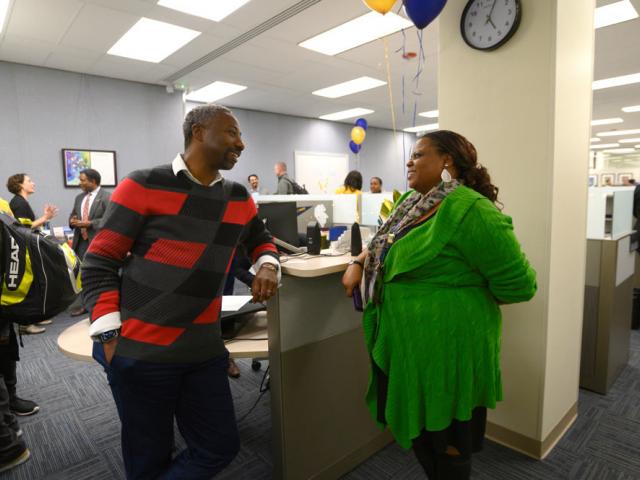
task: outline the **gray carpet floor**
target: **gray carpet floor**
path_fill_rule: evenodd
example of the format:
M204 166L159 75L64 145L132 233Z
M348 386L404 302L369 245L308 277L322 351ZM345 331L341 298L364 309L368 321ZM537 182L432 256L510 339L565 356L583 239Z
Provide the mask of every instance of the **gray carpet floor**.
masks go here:
M40 413L20 420L26 440L32 452L31 459L19 467L0 475L1 479L32 480L46 479L75 480L107 480L124 478L119 439L119 422L104 372L97 364L74 361L61 354L56 345L57 335L77 320L63 314L57 317L44 334L25 336L18 371L20 397L37 400L41 407ZM537 461L488 441L484 450L474 457L472 478L480 480L555 479L610 479L623 480L640 479L640 333L633 332L630 363L607 396L581 390L579 404L579 417L571 429L545 461ZM254 411L239 425L242 442L241 453L217 479L271 479L271 471L269 393L262 397ZM411 452L392 444L359 466L343 478L350 480L393 479L425 479L424 474ZM258 397L258 389L264 370L255 372L250 369L250 361L239 361L243 376L231 382L238 419L247 413Z

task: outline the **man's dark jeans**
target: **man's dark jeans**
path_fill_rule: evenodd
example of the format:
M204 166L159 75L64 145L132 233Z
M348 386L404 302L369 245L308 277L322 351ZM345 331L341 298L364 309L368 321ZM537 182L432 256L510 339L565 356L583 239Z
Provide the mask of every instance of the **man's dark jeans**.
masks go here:
M230 463L237 454L240 445L233 404L227 376L228 353L198 364L165 364L140 361L115 355L110 365L106 365L102 345L95 343L94 348L94 358L105 367L121 422L122 449L127 479L152 479L181 480L210 479ZM187 443L187 448L171 460L171 454L174 444L174 416L181 434Z

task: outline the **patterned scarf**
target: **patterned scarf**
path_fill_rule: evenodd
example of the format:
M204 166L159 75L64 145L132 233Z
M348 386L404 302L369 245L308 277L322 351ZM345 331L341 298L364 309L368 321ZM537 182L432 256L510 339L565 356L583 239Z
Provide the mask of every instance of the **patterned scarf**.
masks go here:
M373 295L373 290L377 276L381 270L383 259L397 234L417 220L421 218L442 202L444 198L461 184L458 180L454 179L450 183L441 182L424 195L416 191L412 193L395 209L370 242L368 248L369 252L365 261L364 276L364 295L365 304Z

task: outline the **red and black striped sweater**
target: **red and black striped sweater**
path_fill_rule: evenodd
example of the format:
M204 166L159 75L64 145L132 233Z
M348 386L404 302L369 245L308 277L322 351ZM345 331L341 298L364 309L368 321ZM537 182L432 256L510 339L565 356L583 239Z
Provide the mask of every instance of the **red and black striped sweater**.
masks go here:
M152 169L133 172L114 190L100 231L91 243L82 266L83 297L91 315L92 329L94 334L121 323L123 327L115 354L146 361L179 363L205 361L224 352L224 345L221 339L219 319L224 281L237 245L241 243L254 261L266 255L278 258L271 236L256 214L257 210L252 198L241 184L223 179L211 186L198 185L186 177L184 170L175 174L170 164Z

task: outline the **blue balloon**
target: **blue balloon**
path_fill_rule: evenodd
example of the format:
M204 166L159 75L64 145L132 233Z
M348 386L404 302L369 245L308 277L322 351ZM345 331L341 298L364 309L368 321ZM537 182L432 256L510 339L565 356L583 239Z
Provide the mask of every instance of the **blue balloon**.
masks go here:
M423 29L433 21L440 13L444 7L447 0L403 0L406 12L408 16L419 30Z
M362 128L366 131L368 126L366 119L362 118L356 119L355 126L358 126Z
M362 147L363 146L355 143L356 142L350 141L349 144L350 150L355 154L359 153Z

